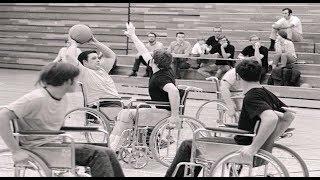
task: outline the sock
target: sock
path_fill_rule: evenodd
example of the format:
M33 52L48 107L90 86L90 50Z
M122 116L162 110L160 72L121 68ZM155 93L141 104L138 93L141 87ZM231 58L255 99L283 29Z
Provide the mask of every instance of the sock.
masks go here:
M109 147L114 151L115 151L119 150L118 146L119 146L121 136L114 135L110 135L110 136L109 140L110 138L110 143Z
M274 39L270 39L271 41L270 48L272 48L273 49L275 44L275 40Z

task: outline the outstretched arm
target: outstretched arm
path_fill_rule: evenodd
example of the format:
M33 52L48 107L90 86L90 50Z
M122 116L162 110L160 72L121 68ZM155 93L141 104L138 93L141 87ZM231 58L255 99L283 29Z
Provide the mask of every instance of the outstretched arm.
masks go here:
M152 59L152 57L150 53L141 40L136 36L135 32L135 28L131 22L127 23L126 22L126 26L127 30L123 33L130 38L133 42L135 46L138 51L138 53L142 55L146 63L148 63L148 61Z

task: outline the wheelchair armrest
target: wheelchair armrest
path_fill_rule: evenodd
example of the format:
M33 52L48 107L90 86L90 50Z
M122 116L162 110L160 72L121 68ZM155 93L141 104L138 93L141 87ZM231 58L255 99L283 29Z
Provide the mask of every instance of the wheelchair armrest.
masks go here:
M201 88L196 87L187 85L178 85L177 88L179 89L183 89L187 91L195 91L200 92L204 90Z
M68 131L98 131L99 129L99 127L95 126L64 126L59 130Z
M238 124L236 123L224 123L225 127L232 128L238 128Z
M250 135L254 136L254 134L250 133L252 132L247 131L234 128L230 128L220 127L216 128L206 127L207 130L209 130L217 132L223 132L237 134L246 135L250 136L248 135L252 136Z
M45 131L37 130L33 130L27 131L21 130L17 132L22 135L56 135L63 134L66 132L64 131Z
M155 105L169 106L170 106L170 102L155 101L154 101L145 101L146 104Z

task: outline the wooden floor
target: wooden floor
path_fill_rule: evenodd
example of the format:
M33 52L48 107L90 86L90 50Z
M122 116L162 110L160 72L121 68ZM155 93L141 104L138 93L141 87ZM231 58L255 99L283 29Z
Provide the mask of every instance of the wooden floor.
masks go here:
M320 110L308 109L303 109L295 108L298 112L295 120L291 126L296 128L293 137L278 141L294 150L306 161L311 177L320 176L320 153L319 155L320 147ZM4 69L0 68L0 106L5 105L15 100L21 96L35 88L34 84L37 78L39 71L24 70ZM158 163L153 160L152 159L145 168L138 170L132 168L126 164L122 163L123 170L126 176L164 176L165 172L167 168ZM187 100L186 115L195 116L196 111L203 102L198 100ZM0 159L0 176L12 176L9 170L2 169L3 165L9 161L8 159ZM208 126L215 126L212 122L205 120L204 122ZM74 106L81 104L81 100L78 99L74 101ZM5 146L2 140L0 140L0 149L5 148Z

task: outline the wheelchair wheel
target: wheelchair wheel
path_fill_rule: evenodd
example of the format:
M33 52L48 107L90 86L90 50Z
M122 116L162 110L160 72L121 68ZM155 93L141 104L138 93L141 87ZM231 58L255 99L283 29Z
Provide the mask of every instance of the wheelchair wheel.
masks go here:
M148 164L149 158L147 154L147 148L145 147L134 147L131 152L129 156L129 162L132 167L136 169L140 169L144 167Z
M163 165L169 167L172 161L175 156L176 152L180 145L183 141L188 139L192 139L194 131L198 128L204 128L205 126L203 123L192 117L185 116L180 114L180 122L178 126L173 129L167 128L168 126L167 118L160 121L155 127L152 132L150 136L150 142L149 147L151 151L152 156L159 162Z
M288 171L287 170L283 164L269 152L263 150L259 150L257 154L254 156L254 160L255 159L259 158L263 160L263 163L261 160L259 165L254 165L254 167L251 165L235 163L232 159L239 155L236 151L228 154L225 156L216 161L210 168L209 176L212 177L231 177L229 176L236 177L248 176L253 177L288 177L289 175Z
M223 124L227 122L229 123L233 123L237 120L233 119L230 119L229 116L227 116L226 112L228 109L223 101L219 100L213 100L205 102L199 107L199 108L196 113L196 119L197 119L202 122L211 127L216 127Z
M68 112L65 117L65 125L68 126L97 126L103 130L104 130L110 133L112 130L110 126L110 122L107 117L106 117L100 112L94 109L83 107L84 108L80 108L74 109ZM78 137L81 139L75 139L78 141L85 141L89 143L107 143L108 135L105 134L101 132L85 132L83 133L81 132L84 136L75 135L74 137Z
M12 155L9 149L1 149L0 152L0 160L1 158L0 165L0 177L13 177L14 175L14 163L12 159Z
M309 172L306 164L304 161L296 152L289 148L280 144L275 143L272 151L272 155L282 162L282 164L285 164L289 172L289 175L292 177L309 177Z
M53 175L52 171L40 157L30 151L26 150L27 151L30 158L28 161L28 163L19 164L15 164L14 167L14 176L17 177L49 177L53 176Z

